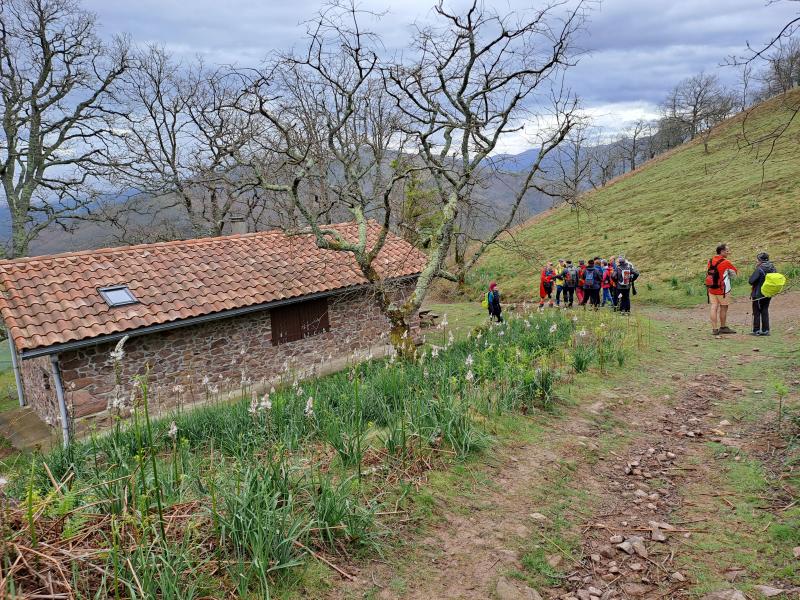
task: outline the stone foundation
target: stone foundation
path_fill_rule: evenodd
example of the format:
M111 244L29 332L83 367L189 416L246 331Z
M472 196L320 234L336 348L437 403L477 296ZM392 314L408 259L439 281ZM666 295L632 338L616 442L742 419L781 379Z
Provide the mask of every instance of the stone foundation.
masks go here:
M116 341L63 352L58 356L67 404L75 433L79 435L92 427L104 427L111 423L112 415L129 413L134 378L146 376L150 410L156 414L214 399L239 396L242 392L259 392L277 383L324 373L390 349L387 335L389 322L381 313L375 299L361 291L328 297L329 331L300 340L276 346L272 345L270 314L268 310L130 338L124 345L124 357L116 363L111 357ZM59 426L59 411L48 357L24 360L23 374L28 402L41 418L53 426ZM411 332L417 337L420 325L415 317Z

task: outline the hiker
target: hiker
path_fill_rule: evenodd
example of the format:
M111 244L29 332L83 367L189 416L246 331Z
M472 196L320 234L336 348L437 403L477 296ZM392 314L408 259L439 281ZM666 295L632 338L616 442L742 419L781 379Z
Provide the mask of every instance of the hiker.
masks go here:
M617 265L614 274L614 279L616 286L616 294L618 294L618 311L629 314L631 309L630 298L631 287L639 275L638 271L634 268L632 264L628 263L624 256L620 255L617 260Z
M727 326L727 316L730 299L731 284L730 277L731 272L738 274L736 267L727 259L731 249L724 243L717 246L715 256L709 260L707 266L706 284L710 309L710 319L712 326L712 335L729 334L737 333Z
M757 263L754 271L749 279L749 283L752 287L751 294L753 318L753 326L751 335L766 336L770 336L769 307L772 297L766 297L762 290L762 287L766 279L767 274L777 272L776 268L769 259L769 255L765 252L762 252L757 255Z
M584 299L584 291L583 287L584 283L583 278L586 268L585 260L580 259L578 267L578 283L576 289L576 296L579 304L582 304Z
M497 282L490 282L489 291L486 297L486 301L490 318L490 321L495 320L499 323L503 323L503 319L501 315L502 309L500 302L500 293L497 287Z
M601 280L602 298L601 306L605 307L607 303L614 305L613 304L612 291L613 269L604 258L601 262L601 267L603 275Z
M555 274L552 262L548 262L544 269L542 270L540 278L540 288L539 292L540 298L539 309L543 309L545 303L545 299L549 299L549 306L553 307L554 303L552 297L554 276Z
M573 265L572 260L566 260L566 263L561 275L564 281L564 302L566 307L570 308L573 306L574 298L578 280L578 269Z
M583 280L584 297L580 304L585 307L587 300L596 311L600 303L600 291L602 283L603 272L599 264L593 259L589 259L588 264L584 272Z
M564 294L566 305L566 295L564 292L564 283L563 272L565 268L565 259L559 259L555 274L556 295L555 300L556 307L560 307L560 305L562 294Z
M616 311L618 306L618 295L616 291L616 283L614 277L616 271L617 263L617 256L611 256L608 261L610 272L610 280L611 285L610 288L612 304L613 310Z

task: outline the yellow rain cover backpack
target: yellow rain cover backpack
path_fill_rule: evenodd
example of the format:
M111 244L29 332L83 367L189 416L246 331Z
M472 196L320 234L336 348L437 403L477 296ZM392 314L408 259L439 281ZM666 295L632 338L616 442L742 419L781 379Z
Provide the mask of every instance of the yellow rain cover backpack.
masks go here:
M489 294L492 292L487 292L484 296L482 302L481 301L482 306L484 309L488 309L489 305Z
M776 295L782 291L786 283L786 278L783 274L777 273L767 273L761 288L761 292L765 297L770 298Z

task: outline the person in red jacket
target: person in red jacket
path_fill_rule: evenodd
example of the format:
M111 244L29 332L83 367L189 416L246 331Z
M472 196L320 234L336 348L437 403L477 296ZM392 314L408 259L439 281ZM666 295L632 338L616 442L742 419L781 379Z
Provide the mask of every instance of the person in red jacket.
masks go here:
M548 262L545 268L542 270L540 278L540 291L539 289L540 301L539 306L541 310L545 303L545 299L549 299L549 306L552 307L554 306L552 295L555 275L552 262Z
M585 282L584 280L584 276L586 269L586 264L585 260L579 260L578 275L578 286L576 290L576 294L577 298L579 304L582 304L584 299L584 291L583 287Z
M608 263L606 260L602 260L602 273L603 271L601 287L602 285L602 304L603 308L607 303L613 304L612 291L614 270Z
M727 326L727 316L730 300L731 283L730 279L731 273L739 274L736 268L728 259L730 250L727 244L720 244L716 249L716 255L708 262L707 269L706 285L708 293L708 299L710 306L710 318L713 335L726 334L734 334L737 332Z

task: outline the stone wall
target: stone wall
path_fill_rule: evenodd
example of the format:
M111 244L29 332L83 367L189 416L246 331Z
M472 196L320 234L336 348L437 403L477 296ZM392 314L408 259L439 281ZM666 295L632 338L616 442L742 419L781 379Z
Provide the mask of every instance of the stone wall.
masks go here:
M52 373L52 365L48 356L19 361L20 373L23 383L25 400L45 423L54 427L60 427L60 414L55 389L55 383Z
M81 434L89 428L107 426L113 414L125 413L130 408L133 378L146 372L151 410L156 414L179 407L202 403L207 400L239 395L243 389L260 391L278 382L331 371L331 365L342 367L349 361L360 360L388 349L388 322L379 311L376 300L362 291L328 297L330 331L276 347L272 345L269 310L130 338L124 345L124 358L116 363L111 357L115 342L62 352L59 357L67 404L77 433ZM53 425L58 425L58 408L52 383L50 398L30 402L34 409ZM414 319L412 330L418 336L418 319Z

